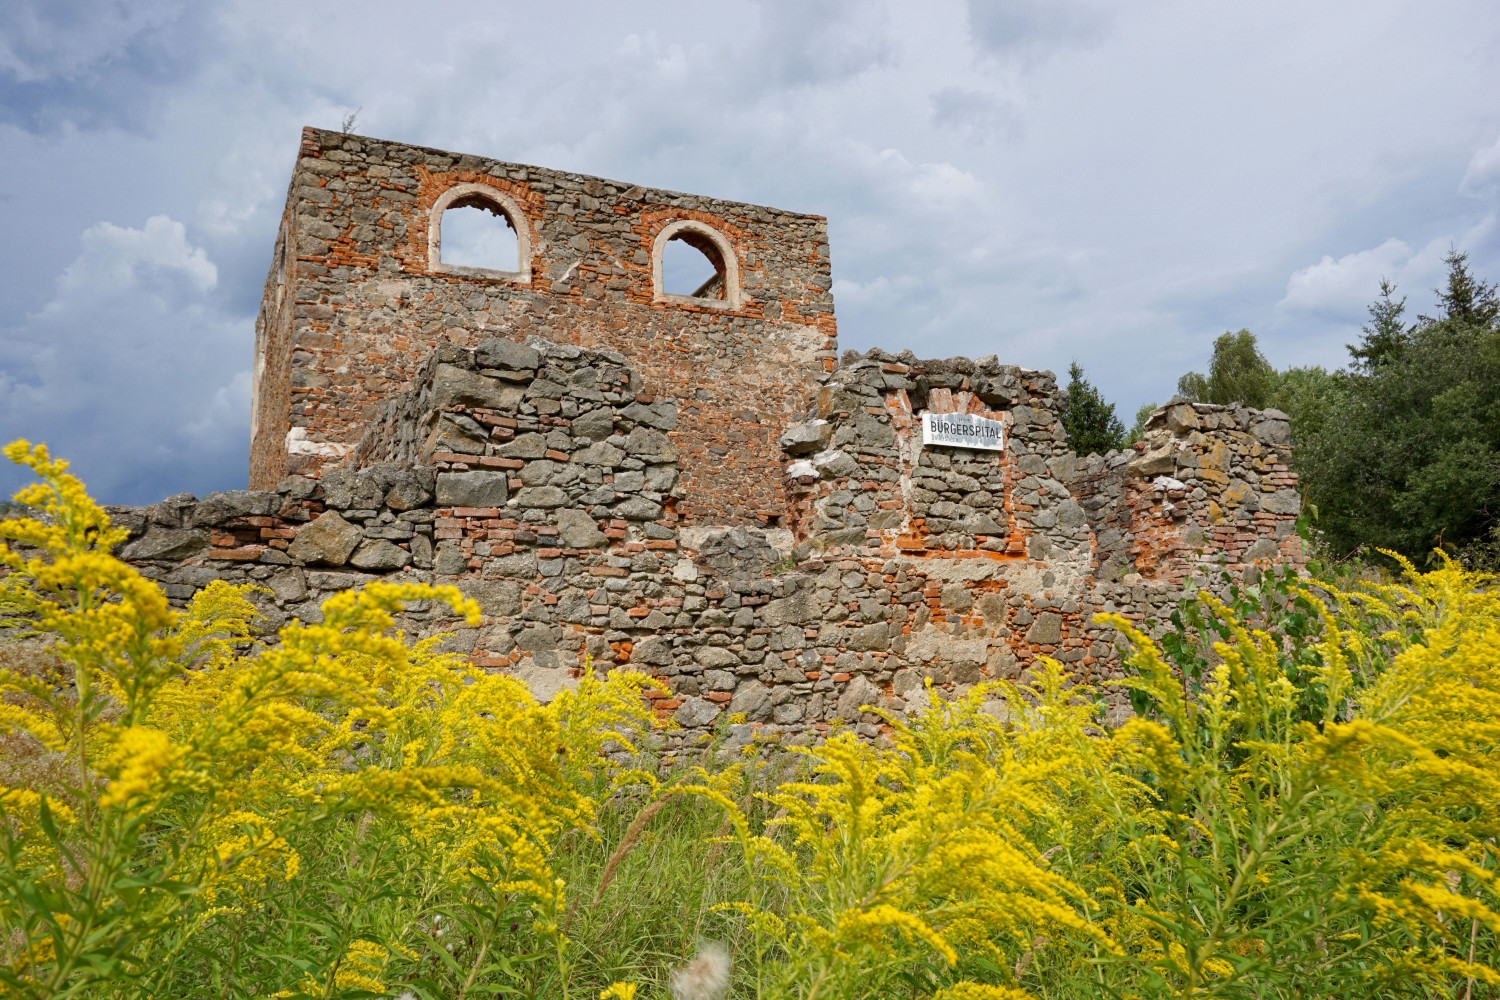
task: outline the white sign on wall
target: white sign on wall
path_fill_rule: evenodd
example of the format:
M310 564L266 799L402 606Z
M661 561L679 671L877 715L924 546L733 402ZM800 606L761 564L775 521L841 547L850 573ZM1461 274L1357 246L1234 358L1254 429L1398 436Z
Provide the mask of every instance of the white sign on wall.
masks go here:
M959 413L922 413L922 439L924 444L961 447L988 450L1005 450L1004 423L1000 420Z

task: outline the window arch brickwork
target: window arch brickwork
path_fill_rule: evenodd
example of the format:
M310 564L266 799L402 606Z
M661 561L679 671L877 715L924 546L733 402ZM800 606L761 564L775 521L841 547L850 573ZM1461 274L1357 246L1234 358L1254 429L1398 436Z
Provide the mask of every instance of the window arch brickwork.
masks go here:
M527 217L515 200L505 193L489 185L478 183L460 183L444 191L434 202L429 212L428 241L428 269L435 272L501 278L524 284L531 282L531 234ZM441 258L441 230L443 214L451 207L480 206L493 208L505 216L517 238L517 270L513 272L446 263Z
M665 225L655 237L651 250L653 293L653 302L687 304L707 308L737 311L742 307L744 296L738 256L730 241L714 227L695 219L679 219ZM722 282L722 297L712 298L667 293L664 289L663 264L666 245L674 239L680 239L704 253L719 271Z

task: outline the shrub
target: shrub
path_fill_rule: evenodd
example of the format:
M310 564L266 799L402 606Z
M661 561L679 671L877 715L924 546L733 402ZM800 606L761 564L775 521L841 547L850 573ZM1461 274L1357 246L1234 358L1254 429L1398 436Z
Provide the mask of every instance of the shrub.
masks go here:
M590 794L606 740L625 741L647 721L634 676L588 679L544 707L514 678L477 672L429 642L409 643L390 627L405 602L442 601L475 622L479 610L452 587L373 585L326 600L320 624L290 624L270 647L250 643L254 609L241 589L212 583L182 612L174 612L159 589L107 552L123 538L60 463L21 441L6 450L44 479L18 496L51 519L0 521L6 575L0 582L0 624L43 641L25 669L0 669L7 765L0 846L0 919L6 960L0 978L20 996L261 994L326 996L381 993L385 982L410 980L434 995L461 996L476 984L528 978L513 943L532 955L544 946L564 996L571 951L559 925L567 899L551 867L562 836L591 829L599 801ZM608 784L639 780L618 771Z
M472 619L477 611L453 588L373 584L325 601L321 623L294 623L262 642L245 589L213 584L180 612L149 581L107 554L122 538L60 463L20 442L7 450L44 480L17 497L43 517L0 521L0 622L16 634L0 648L0 979L15 996L611 997L622 1000L908 996L955 1000L1091 997L1471 996L1476 984L1500 987L1495 839L1500 830L1500 603L1492 581L1451 563L1386 584L1313 585L1292 575L1268 576L1223 604L1204 594L1184 602L1159 640L1117 617L1138 716L1113 733L1098 727L1099 695L1040 657L1023 682L984 684L948 701L929 687L926 706L873 744L839 733L816 746L732 757L714 740L672 765L638 751L650 722L634 675L589 676L545 706L512 678L482 673L392 629L409 601L442 601Z

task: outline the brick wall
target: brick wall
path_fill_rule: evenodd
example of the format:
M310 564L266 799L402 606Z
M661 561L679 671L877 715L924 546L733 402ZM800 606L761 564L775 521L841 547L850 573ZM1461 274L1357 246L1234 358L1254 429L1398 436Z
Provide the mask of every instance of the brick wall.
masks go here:
M692 523L772 525L785 515L776 437L836 352L826 221L822 218L333 132L305 129L293 176L277 254L258 321L251 486L266 490L292 472L317 476L324 465L342 461L386 398L404 389L440 345L468 347L495 336L522 343L530 336L623 354L650 393L681 402L673 431L687 492L680 515ZM530 245L528 277L453 269L429 258L430 221L434 205L459 185L473 185L512 206ZM665 227L685 222L707 226L729 246L740 283L740 301L693 301L659 296L653 277L653 253Z
M1079 678L1101 683L1121 676L1113 630L1091 622L1101 610L1154 620L1191 587L1217 588L1302 556L1292 526L1298 507L1283 413L1175 403L1156 412L1140 449L1080 460L1067 449L1056 414L1061 399L1051 374L980 361L852 354L805 397L801 420L780 437L789 503L787 528L703 527L683 515L694 491L676 443L683 400L655 395L622 353L494 337L471 348L440 345L403 393L388 396L345 465L324 469L320 479L288 476L271 491L240 491L111 511L133 534L121 553L181 602L212 579L263 583L270 591L255 596L271 627L293 616L314 620L326 595L382 577L455 583L481 603L485 621L470 629L435 608L412 609L403 625L416 635L452 630L449 646L487 668L517 673L545 698L585 670L629 666L657 679L650 698L658 713L693 731L733 714L732 741L775 730L796 743L815 739L838 719L874 736L881 723L863 704L903 712L925 702L927 680L942 697L986 679L1018 677L1040 653L1062 660ZM921 413L973 412L1005 421L1009 439L1003 452L922 445ZM1126 711L1123 693L1111 691L1116 719Z

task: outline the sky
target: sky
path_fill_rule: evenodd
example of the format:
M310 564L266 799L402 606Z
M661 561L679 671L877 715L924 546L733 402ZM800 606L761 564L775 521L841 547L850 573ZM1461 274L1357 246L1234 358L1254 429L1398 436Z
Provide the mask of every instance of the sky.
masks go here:
M1075 359L1128 423L1140 404L1166 400L1184 370L1205 368L1214 336L1247 326L1274 366L1343 366L1382 277L1395 281L1412 314L1430 310L1449 249L1465 251L1479 276L1500 280L1500 5L1490 0L1260 0L1253 4L1173 0L925 0L921 3L854 0L410 4L181 0L9 0L0 7L0 204L12 234L0 247L0 436L47 442L104 502L142 503L246 485L253 325L302 125L336 128L353 111L361 134L828 216L841 348L911 349L921 357L997 354L1003 362L1064 372ZM0 484L8 494L26 479L5 467Z

